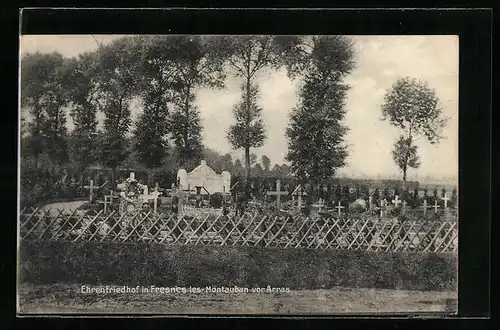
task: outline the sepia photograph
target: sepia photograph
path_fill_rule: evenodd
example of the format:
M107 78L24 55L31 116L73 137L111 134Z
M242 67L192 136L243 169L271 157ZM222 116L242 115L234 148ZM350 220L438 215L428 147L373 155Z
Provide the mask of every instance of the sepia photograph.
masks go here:
M20 35L19 97L17 310L20 315L45 314L266 315L437 314L456 315L458 307L458 171L459 37L454 35L84 35Z

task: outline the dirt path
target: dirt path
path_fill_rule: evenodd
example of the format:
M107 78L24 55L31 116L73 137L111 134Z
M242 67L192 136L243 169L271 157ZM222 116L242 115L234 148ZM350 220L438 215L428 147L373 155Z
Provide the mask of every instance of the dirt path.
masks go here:
M456 292L432 292L362 289L336 288L328 290L306 290L292 291L288 293L196 293L174 294L158 293L82 294L79 286L31 286L23 284L20 294L21 313L146 313L169 314L289 314L314 313L327 314L350 313L374 313L378 312L395 313L445 312L449 314L449 303L456 300Z
M78 208L88 202L88 201L85 200L83 201L59 202L55 203L48 204L41 207L40 210L42 212L46 212L50 211L52 216L53 215L57 215L62 209L63 213L64 214L71 213Z

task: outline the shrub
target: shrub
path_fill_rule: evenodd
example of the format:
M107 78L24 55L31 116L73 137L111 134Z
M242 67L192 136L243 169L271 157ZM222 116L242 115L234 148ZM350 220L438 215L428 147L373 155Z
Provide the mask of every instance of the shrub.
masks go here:
M51 200L80 198L88 196L88 191L83 190L82 183L75 173L70 174L67 169L61 168L35 168L27 166L21 167L20 196L21 208L33 206L37 204Z
M292 289L308 289L331 288L335 286L415 290L455 290L457 281L457 256L453 254L390 252L374 252L337 250L287 249L256 247L228 246L167 245L144 243L84 242L63 242L59 241L43 242L23 241L21 245L20 281L41 284L65 283L106 284L118 283L122 285L193 286L261 286L288 287Z
M220 193L215 193L211 195L210 196L210 205L215 208L219 208L222 206L223 202L223 195Z
M172 183L174 183L175 179L175 174L173 171L163 168L154 168L156 169L152 169L148 170L147 174L148 180L148 185L152 187L154 187L157 182L159 186L161 188L167 189L171 188Z

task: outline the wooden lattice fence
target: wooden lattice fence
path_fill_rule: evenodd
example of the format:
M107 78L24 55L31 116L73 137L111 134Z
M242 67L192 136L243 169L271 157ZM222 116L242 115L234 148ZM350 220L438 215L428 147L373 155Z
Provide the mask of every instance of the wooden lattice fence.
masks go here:
M397 220L370 218L317 217L311 218L300 216L269 216L246 214L238 218L232 214L226 216L212 212L178 216L171 213L139 212L122 216L114 211L110 213L91 211L86 212L76 211L69 213L25 209L20 214L20 236L22 240L108 241L121 242L145 241L167 244L186 244L258 246L290 248L339 249L374 251L441 252L456 252L458 248L458 221Z

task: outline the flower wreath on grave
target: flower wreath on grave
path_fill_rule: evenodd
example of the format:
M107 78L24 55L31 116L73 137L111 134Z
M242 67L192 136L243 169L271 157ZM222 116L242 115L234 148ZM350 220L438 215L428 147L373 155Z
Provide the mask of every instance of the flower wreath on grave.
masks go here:
M138 181L134 178L133 177L129 177L123 182L122 186L122 190L120 194L124 199L130 202L132 202L140 195L142 191L141 190L142 188Z
M391 205L389 209L388 207L388 214L395 217L399 216L401 213L401 206L398 205L398 206Z

